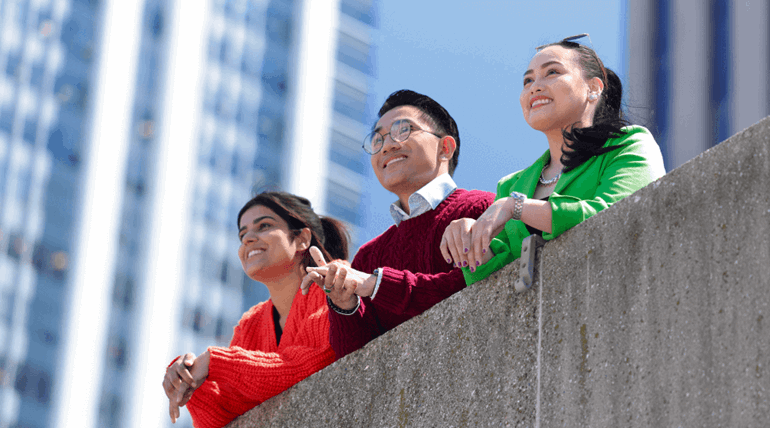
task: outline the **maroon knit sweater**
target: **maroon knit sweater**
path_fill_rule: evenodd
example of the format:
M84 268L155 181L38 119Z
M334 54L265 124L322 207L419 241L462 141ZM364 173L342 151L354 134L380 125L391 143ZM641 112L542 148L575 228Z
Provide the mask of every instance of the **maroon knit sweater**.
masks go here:
M444 231L451 221L461 218L478 218L494 200L494 194L476 190L457 189L434 209L414 218L403 221L397 226L392 226L382 234L362 246L352 262L352 267L363 272L372 272L377 268L385 268L375 299L364 297L357 312L347 317L329 309L330 325L330 342L338 359L360 348L375 338L405 321L423 312L437 303L465 287L462 271L443 259L439 247Z

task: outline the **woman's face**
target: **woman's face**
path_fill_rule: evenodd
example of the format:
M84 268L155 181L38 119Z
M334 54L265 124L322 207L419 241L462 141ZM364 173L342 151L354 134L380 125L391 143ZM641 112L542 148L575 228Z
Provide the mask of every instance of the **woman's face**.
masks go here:
M576 123L583 127L591 125L596 102L589 102L589 94L598 88L592 88L584 77L575 51L558 46L550 46L538 52L530 62L528 68L523 77L523 87L520 97L520 101L524 118L532 128L544 132L562 130ZM602 82L598 78L589 82L595 85Z
M273 278L278 278L296 270L297 266L302 261L301 251L307 248L302 235L298 236L289 229L287 222L270 209L261 205L256 205L245 211L240 219L239 230L239 236L241 243L238 254L244 271L250 278L263 282L268 281Z

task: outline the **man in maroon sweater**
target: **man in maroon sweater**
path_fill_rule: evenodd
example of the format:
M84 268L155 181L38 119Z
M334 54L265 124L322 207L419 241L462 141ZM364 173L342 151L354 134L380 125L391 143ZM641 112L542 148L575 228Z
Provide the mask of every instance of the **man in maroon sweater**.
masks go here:
M314 281L325 289L330 310L330 341L338 359L356 350L378 336L420 313L465 287L462 271L443 258L439 248L443 232L452 220L463 218L478 218L494 200L494 193L458 189L451 177L458 163L460 140L456 123L446 110L430 97L405 89L390 95L379 111L379 119L373 131L364 139L364 150L371 155L371 164L378 179L383 187L399 198L389 208L396 224L361 247L350 266L340 260L326 263L317 251L313 254L319 267L310 269L302 284L303 294Z

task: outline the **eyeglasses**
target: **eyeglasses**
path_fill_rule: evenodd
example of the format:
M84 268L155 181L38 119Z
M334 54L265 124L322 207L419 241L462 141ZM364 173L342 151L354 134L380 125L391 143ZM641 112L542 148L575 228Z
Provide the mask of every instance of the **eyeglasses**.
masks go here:
M404 119L395 121L391 126L390 132L383 135L376 131L372 132L365 137L362 147L366 153L373 155L381 151L384 145L384 140L387 135L390 135L391 139L396 142L403 142L407 140L411 134L412 130L426 132L437 137L441 138L441 136L434 133L417 127L410 122Z

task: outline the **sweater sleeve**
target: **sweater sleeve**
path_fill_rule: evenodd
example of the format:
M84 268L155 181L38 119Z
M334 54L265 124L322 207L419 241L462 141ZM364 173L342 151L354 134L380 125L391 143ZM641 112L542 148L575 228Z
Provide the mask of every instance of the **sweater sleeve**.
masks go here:
M279 347L277 352L267 352L247 349L241 346L253 341L252 337L258 330L272 327L258 325L259 319L254 318L236 328L230 347L209 347L210 358L209 373L206 381L193 395L187 405L197 428L220 427L264 401L280 393L334 361L335 357L329 342L329 323L325 305L315 311L299 326L297 337L288 345Z
M543 232L543 238L547 240L553 239L571 228L638 190L665 174L661 153L652 136L641 127L632 127L626 135L608 143L608 145L624 145L620 148L604 155L604 162L598 173L598 185L592 194L573 196L553 192L549 198L552 210L552 233Z
M455 268L445 272L435 270L431 272L413 272L406 270L400 270L384 266L382 280L376 298L371 301L376 309L409 316L416 316L455 293L466 287L461 268ZM448 221L464 218L477 219L492 203L494 199L492 193L476 193L451 215ZM447 266L442 257L438 254L439 263L443 266ZM437 243L434 252L439 253L439 248ZM444 231L440 230L438 237L442 236ZM423 257L433 257L427 254Z
M337 313L333 310L329 309L330 331L330 343L338 359L341 358L356 350L360 349L366 344L384 332L380 329L375 311L369 298L362 298L358 311L351 315L342 315Z
M329 340L337 358L341 358L362 347L367 343L383 333L378 321L375 308L371 304L371 299L363 297L358 311L351 315L342 315L329 308L328 312L330 324ZM371 271L368 261L370 257L369 250L363 246L352 260L351 268L362 271Z

